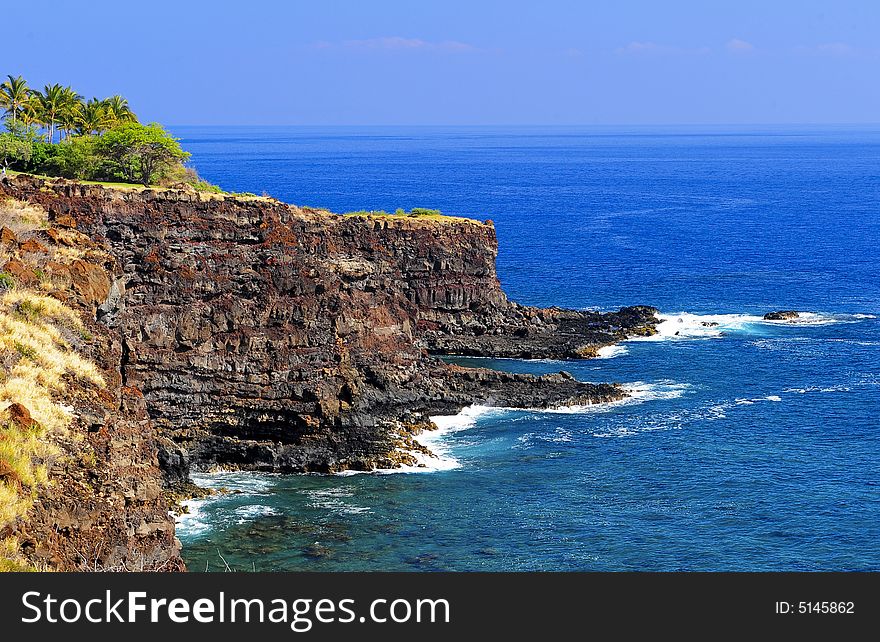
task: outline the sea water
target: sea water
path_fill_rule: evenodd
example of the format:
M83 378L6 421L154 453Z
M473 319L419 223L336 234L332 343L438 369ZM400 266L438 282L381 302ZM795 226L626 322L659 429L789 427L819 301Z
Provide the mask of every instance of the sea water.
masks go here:
M453 359L457 362L518 372L547 373L565 369L582 381L621 381L633 395L620 403L545 411L469 407L456 416L435 418L441 430L422 437L438 457L425 459L426 467L392 473L337 475L196 474L198 484L238 491L192 502L177 524L189 569L301 570L880 570L880 172L880 128L677 128L647 129L461 128L235 128L173 127L201 175L229 190L269 194L286 201L344 211L427 207L495 222L499 242L498 273L508 296L524 304L606 310L633 304L653 304L663 312L658 335L602 349L597 359L580 361ZM761 315L776 308L804 311L795 323L765 322Z

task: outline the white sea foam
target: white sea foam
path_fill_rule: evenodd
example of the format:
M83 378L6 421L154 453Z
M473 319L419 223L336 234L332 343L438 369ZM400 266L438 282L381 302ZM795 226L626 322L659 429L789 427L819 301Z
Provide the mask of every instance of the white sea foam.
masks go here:
M330 488L304 491L307 495L313 498L323 499L328 498L345 498L354 496L354 491L352 488L344 487L332 487Z
M616 405L622 405L625 400L619 400L617 401L593 404L579 405L561 406L549 408L535 408L519 409L519 412L549 414L582 414L609 410Z
M873 319L875 315L865 314L838 314L815 312L799 312L799 318L787 320L765 320L763 316L747 314L696 314L681 312L674 314L657 314L660 322L656 327L657 333L652 336L631 338L627 341L657 341L707 339L716 338L733 333L745 333L756 332L762 326L816 326L840 323L855 323L865 319Z
M584 405L561 406L550 408L505 409L510 412L526 413L538 415L543 414L586 414L611 412L623 406L636 405L651 401L674 399L680 397L688 391L692 386L686 383L680 383L670 380L663 380L653 383L648 383L639 381L621 385L630 396L620 400Z
M409 466L380 472L388 473L399 472L431 472L451 470L461 467L460 461L450 454L450 450L445 438L453 433L473 428L479 418L494 413L503 412L503 409L474 404L463 409L456 415L439 415L430 417L431 421L437 426L436 430L422 432L414 438L422 446L428 449L433 454L429 455L418 451L411 452L418 462L417 466Z
M445 438L450 434L471 428L475 426L478 418L492 413L503 412L507 409L486 406L474 404L463 409L456 415L439 415L430 417L431 421L437 426L437 430L425 431L415 436L415 440L429 451L430 455L418 450L407 451L415 458L417 464L388 469L377 469L369 471L342 471L337 475L346 476L365 473L388 474L415 473L424 473L453 470L461 466L460 461L451 455L449 446L445 442Z
M847 392L851 389L849 386L841 385L837 385L833 386L824 387L818 386L812 386L804 388L787 388L782 391L788 393L800 394L815 393Z
M199 535L208 531L212 526L206 518L203 509L206 500L187 500L180 503L187 511L180 514L173 514L175 521L177 534L186 536Z
M192 481L198 486L213 490L227 489L246 495L256 495L265 494L276 484L275 479L280 475L272 473L261 473L245 471L222 471L218 472L195 472L191 474Z
M629 353L626 347L617 343L616 345L603 346L597 350L597 358L604 359L612 358Z
M310 499L309 507L316 508L339 514L357 514L366 513L371 511L370 507L361 506L351 503L350 498L354 497L354 492L352 488L344 487L334 487L322 489L303 491Z
M737 398L733 400L714 400L689 408L658 409L642 413L627 414L614 417L614 421L602 426L601 430L591 433L594 438L615 438L631 436L640 433L661 430L678 430L695 421L710 421L727 419L729 411L745 411L750 406L760 403L779 403L784 401L783 396L770 394L762 397L746 398ZM682 394L680 390L677 394L667 386L664 390L650 390L650 396L656 399L658 395ZM782 393L799 393L807 389L785 389Z
M517 410L521 412L555 414L578 414L610 412L622 406L642 404L649 401L675 399L685 394L692 386L687 383L681 383L670 380L661 380L653 383L639 381L622 384L623 389L630 395L626 398L614 401L583 405L562 406L551 408L533 408Z
M257 518L271 516L279 514L278 510L268 506L262 505L247 505L236 508L234 512L237 519L237 523L241 524L252 521Z
M836 314L809 312L800 312L798 317L794 319L782 320L763 320L764 323L776 325L792 325L796 326L827 325L837 323L852 323L858 321L860 317L848 314Z
M553 408L536 408L518 409L473 405L467 407L455 415L442 415L429 417L439 429L420 433L415 439L432 453L431 455L417 451L409 451L418 464L390 469L379 469L371 471L343 471L337 474L345 477L366 472L381 474L422 473L452 470L461 467L461 462L452 454L446 438L451 434L473 428L479 419L495 413L518 414L582 414L598 412L607 412L624 405L639 404L655 400L673 399L684 395L691 385L670 380L662 380L654 383L638 381L623 386L630 396L621 400L596 404L564 406ZM571 435L559 431L544 437L548 440L561 443L571 440Z
M573 441L572 431L561 427L557 427L551 432L543 431L537 432L529 432L517 437L517 444L515 448L529 449L533 443L537 441L549 443L569 443Z
M255 497L268 495L275 482L276 474L234 471L236 472L196 472L191 474L192 481L201 487L217 491L223 489L234 491L238 497ZM174 515L178 533L185 536L199 535L215 527L204 511L205 507L222 500L227 496L221 493L180 502L187 512ZM250 505L238 508L235 512L241 523L262 515L275 514L270 506Z
M692 388L692 385L688 383L681 383L668 379L650 383L638 381L628 384L624 384L624 389L631 395L630 399L632 399L639 403L647 401L673 399L678 398L685 394L688 389Z
M764 401L777 402L781 402L783 401L781 397L777 395L769 395L764 397L754 398L738 398L734 400L733 405L739 406L744 405L752 405ZM789 392L789 390L785 390L782 392Z
M478 418L489 414L496 413L503 410L495 407L474 404L462 409L458 414L452 415L439 415L430 417L431 421L438 427L439 430L422 433L417 440L426 445L425 441L430 442L446 434L475 427Z
M864 347L873 347L880 346L880 341L872 340L859 340L843 338L827 338L823 341L834 343L839 343Z
M657 314L661 322L656 326L657 334L645 337L634 337L629 341L656 341L717 338L728 332L745 330L749 324L757 324L763 321L762 317L753 315L741 314L728 314L706 315L692 314L683 312L676 314Z

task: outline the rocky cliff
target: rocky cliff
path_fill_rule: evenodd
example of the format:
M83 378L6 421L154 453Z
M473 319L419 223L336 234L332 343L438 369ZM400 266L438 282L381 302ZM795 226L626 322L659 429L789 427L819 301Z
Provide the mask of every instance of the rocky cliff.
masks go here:
M0 505L0 569L79 570L183 570L157 455L157 441L142 393L123 383L123 343L120 335L95 319L95 311L109 296L113 275L121 271L113 256L62 220L49 223L44 208L5 198L0 184L0 361Z
M0 194L46 209L52 229L75 230L108 257L101 267L106 276L89 301L90 322L101 327L102 344L117 352L108 363L119 379L119 390L129 391L130 408L115 399L121 419L152 424L149 434L169 485L184 482L189 468L219 465L268 470L329 472L348 468L365 469L411 463L412 433L431 427L428 414L454 412L473 402L529 407L610 401L626 395L617 385L580 383L566 374L539 377L449 366L433 354L571 358L592 356L596 349L631 335L651 333L656 322L653 308L635 307L608 314L529 308L510 302L501 289L494 269L497 246L493 224L438 216L345 216L261 198L239 198L175 191L120 189L19 177L0 185Z

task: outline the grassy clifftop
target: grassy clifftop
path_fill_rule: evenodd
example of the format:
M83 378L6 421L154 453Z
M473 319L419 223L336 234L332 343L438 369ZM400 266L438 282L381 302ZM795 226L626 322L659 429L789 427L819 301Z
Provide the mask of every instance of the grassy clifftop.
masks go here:
M430 221L441 223L455 223L468 222L481 223L475 219L445 215L439 210L423 208L413 208L409 211L399 209L392 213L384 211L370 211L362 210L343 213L343 216L350 217L357 217L366 218L374 220L393 221L407 220Z
M443 214L440 210L415 207L410 210L398 209L392 213L382 210L361 210L346 212L340 214L325 208L303 205L299 206L285 203L265 194L261 196L251 193L228 192L217 189L216 191L200 191L184 185L172 187L154 185L148 187L133 184L69 179L41 175L16 172L9 172L12 182L35 180L46 191L61 191L67 186L84 186L135 197L140 194L148 194L161 198L171 200L225 201L233 203L252 204L262 203L287 207L325 217L336 217L377 221L391 224L414 223L421 227L434 224L471 224L481 226L495 226L491 220L482 221L474 218Z
M73 179L29 173L10 171L7 173L11 177L28 177L41 180L51 184L75 184L101 187L106 189L130 193L179 191L197 193L200 198L207 200L233 198L248 201L254 201L277 202L273 198L250 193L226 192L219 188L208 190L198 190L188 185L177 187L172 187L157 185L146 186L129 183Z

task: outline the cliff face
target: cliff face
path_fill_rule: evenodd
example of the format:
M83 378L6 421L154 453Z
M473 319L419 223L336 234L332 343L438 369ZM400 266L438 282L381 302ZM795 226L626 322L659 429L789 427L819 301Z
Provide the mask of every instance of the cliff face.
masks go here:
M123 373L126 383L142 391L154 420L187 454L169 446L163 454L170 466L190 455L198 462L290 470L326 470L394 465L397 419L411 413L403 401L436 387L413 336L419 301L439 301L466 308L485 290L503 302L493 268L493 228L478 223L350 218L259 200L200 200L185 194L132 194L77 187L45 202L53 216L74 216L79 229L108 246L124 268L116 287L125 291L116 308L106 310L105 321L122 335L125 362Z
M159 455L170 479L183 480L188 465L220 464L280 471L367 469L409 461L399 447L407 445L410 432L427 426L427 413L454 412L473 401L521 407L612 400L625 394L615 386L583 384L563 375L541 378L446 366L428 353L454 353L505 356L588 356L595 348L632 334L652 331L653 309L633 308L609 315L526 308L507 301L495 274L496 238L492 224L446 217L342 216L265 199L207 197L176 191L123 191L65 183L46 184L20 177L4 188L13 196L45 206L53 221L74 224L116 259L109 296L97 312L103 323L120 338L122 383L143 393L147 410L162 436Z
M48 223L43 208L21 208L23 201L6 201L0 183L0 271L3 275L0 297L0 362L4 365L0 385L0 424L4 448L0 462L0 487L7 501L16 496L17 510L0 509L0 538L7 550L0 552L0 566L61 570L179 570L183 568L157 457L157 442L142 393L123 384L123 345L119 334L95 320L95 309L108 298L114 273L120 271L114 257L84 235L63 224Z

